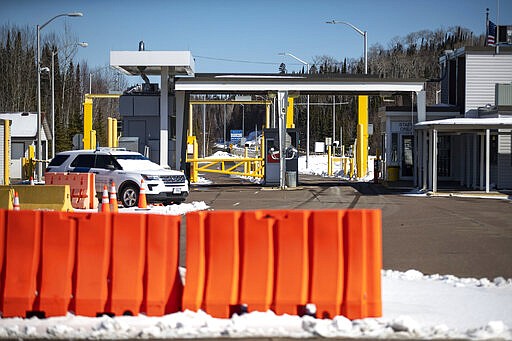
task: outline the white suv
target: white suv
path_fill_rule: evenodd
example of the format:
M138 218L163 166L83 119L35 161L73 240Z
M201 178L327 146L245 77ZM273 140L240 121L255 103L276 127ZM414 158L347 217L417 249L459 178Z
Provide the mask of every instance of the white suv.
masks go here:
M104 184L110 189L110 183L115 182L119 200L126 208L138 205L139 188L143 179L147 202L160 202L167 204L184 202L189 193L188 181L182 172L165 168L151 161L141 154L118 148L100 148L96 150L76 150L57 153L46 168L46 172L90 172L95 173L95 185L98 198L101 198Z

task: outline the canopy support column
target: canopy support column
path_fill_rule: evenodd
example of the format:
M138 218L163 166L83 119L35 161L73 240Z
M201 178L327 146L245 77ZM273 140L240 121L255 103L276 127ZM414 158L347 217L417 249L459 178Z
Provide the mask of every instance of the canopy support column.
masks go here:
M188 112L185 112L186 105L186 101L189 95L185 95L185 91L175 91L176 115L176 139L175 168L176 170L184 169L182 166L182 162L185 162L186 158L186 144L187 132L186 134Z
M438 154L437 148L438 136L438 132L435 128L432 132L433 133L432 140L433 140L432 145L432 189L433 193L437 193L437 152Z
M285 151L286 147L285 143L286 131L286 118L288 102L288 91L278 91L278 103L279 119L278 123L279 127L279 145L280 167L280 188L283 189L286 187L285 181L286 177L286 156Z
M486 129L486 133L485 158L485 189L486 193L490 193L490 129Z
M166 66L162 66L161 71L161 82L160 105L160 154L159 158L161 166L168 166L169 160L168 158L169 154L169 134L168 130L169 102L168 96L169 92L169 86L168 82L169 74L169 68Z

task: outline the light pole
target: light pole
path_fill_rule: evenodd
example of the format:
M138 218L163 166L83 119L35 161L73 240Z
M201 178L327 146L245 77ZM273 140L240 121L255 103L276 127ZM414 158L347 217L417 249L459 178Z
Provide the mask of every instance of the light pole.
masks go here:
M357 138L358 144L356 156L357 177L363 177L367 170L368 152L368 95L359 95L358 102L359 109L358 110L358 127ZM367 32L360 29L348 22L332 20L333 21L327 21L328 24L343 24L349 26L364 37L364 54L365 74L368 74L367 41Z
M306 138L306 169L308 169L309 163L309 142L310 120L310 108L309 104L310 100L309 93L307 96L307 117ZM279 55L285 55L289 56L306 65L306 71L308 75L310 70L309 64L301 59L290 53L284 52L283 53L279 53Z
M242 137L245 137L245 108L244 104L240 104L242 107Z
M55 99L54 80L54 76L55 72L54 67L54 58L57 53L58 53L58 49L54 50L56 51L52 51L51 62L52 66L51 71L51 91L52 95L51 102L52 109L51 113L52 125L52 131L51 129L52 135L52 158L55 157ZM84 48L88 46L88 43L84 42L78 42L80 43L76 43L69 45L64 46L64 48L73 45L84 47Z
M360 29L348 22L332 20L333 21L326 21L327 24L343 24L349 26L353 29L358 33L363 36L364 40L364 58L365 72L363 73L367 74L368 73L367 54L367 31L364 31Z
M79 17L83 16L83 14L79 12L73 12L67 13L59 14L53 17L41 25L36 25L37 47L36 61L37 65L37 100L38 104L37 119L37 151L36 157L39 161L37 164L37 180L40 181L42 180L42 165L41 161L42 159L41 136L41 79L40 75L41 71L41 60L40 37L40 31L55 19L62 16Z

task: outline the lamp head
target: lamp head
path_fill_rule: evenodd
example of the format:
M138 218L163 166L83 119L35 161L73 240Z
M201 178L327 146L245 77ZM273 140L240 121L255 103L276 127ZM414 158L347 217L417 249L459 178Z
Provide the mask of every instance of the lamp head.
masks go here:
M73 12L65 14L70 17L82 17L83 15L83 13L79 12Z
M326 21L325 23L330 24L336 24L336 21L334 20L330 21Z
M279 53L278 54L278 55L282 55L283 56L287 54L285 52L281 52Z
M88 43L86 42L81 42L77 43L77 45L86 48L84 47L88 47Z

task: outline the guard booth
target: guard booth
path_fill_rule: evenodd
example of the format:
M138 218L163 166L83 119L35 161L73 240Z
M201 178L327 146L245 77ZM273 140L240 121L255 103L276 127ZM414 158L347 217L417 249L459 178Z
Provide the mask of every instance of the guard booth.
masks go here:
M279 130L276 128L263 129L265 152L265 186L280 186L280 167ZM285 152L286 186L291 187L296 187L298 180L298 152L297 148L298 142L296 129L286 129L286 134L284 143L285 147Z

